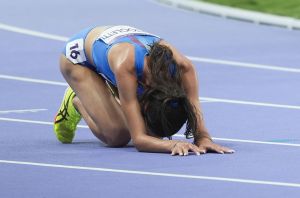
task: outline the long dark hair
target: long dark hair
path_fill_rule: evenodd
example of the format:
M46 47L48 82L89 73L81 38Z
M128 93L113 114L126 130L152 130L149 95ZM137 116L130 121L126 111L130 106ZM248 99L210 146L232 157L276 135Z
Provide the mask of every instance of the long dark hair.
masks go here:
M187 139L193 137L197 129L197 119L194 106L189 101L182 85L182 71L178 64L174 59L172 50L167 46L155 42L150 46L148 66L150 73L150 83L143 88L145 89L139 99L141 107L142 115L144 119L147 129L153 133L161 137L170 137L176 133L186 122L186 128L185 135Z

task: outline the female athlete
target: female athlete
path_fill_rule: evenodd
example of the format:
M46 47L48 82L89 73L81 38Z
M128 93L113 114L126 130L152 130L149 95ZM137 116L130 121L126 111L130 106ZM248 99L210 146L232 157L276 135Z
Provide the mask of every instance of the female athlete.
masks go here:
M169 43L157 36L129 26L101 26L86 29L72 37L67 43L64 51L60 58L60 69L69 86L66 90L62 104L55 118L54 129L57 139L63 143L71 143L75 134L77 124L83 118L95 136L110 147L123 147L131 140L138 151L147 152L163 152L183 156L188 155L190 151L198 155L208 152L227 153L233 153L234 150L215 144L212 140L204 124L199 101L197 76L193 64ZM171 138L186 123L185 137L194 137L194 143L175 140Z

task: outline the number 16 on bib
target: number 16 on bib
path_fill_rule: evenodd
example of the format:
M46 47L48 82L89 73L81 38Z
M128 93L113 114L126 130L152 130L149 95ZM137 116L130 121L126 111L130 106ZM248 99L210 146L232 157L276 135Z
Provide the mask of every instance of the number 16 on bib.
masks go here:
M72 41L68 43L67 42L66 49L66 57L74 64L79 64L86 61L86 58L84 50L84 43L83 39L79 39Z

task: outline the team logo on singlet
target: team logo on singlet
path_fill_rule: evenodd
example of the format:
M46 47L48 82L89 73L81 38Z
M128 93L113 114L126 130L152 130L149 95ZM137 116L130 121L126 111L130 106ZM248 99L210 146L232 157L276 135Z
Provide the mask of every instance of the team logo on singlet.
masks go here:
M107 29L103 32L102 33L98 38L105 42L106 44L110 44L115 40L118 38L130 35L150 35L158 37L159 36L154 35L136 28L128 26L114 26Z

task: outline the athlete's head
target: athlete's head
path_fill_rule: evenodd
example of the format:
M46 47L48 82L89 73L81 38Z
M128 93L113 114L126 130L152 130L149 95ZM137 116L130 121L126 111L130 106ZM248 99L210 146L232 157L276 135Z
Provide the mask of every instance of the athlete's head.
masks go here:
M169 47L160 44L156 42L151 47L149 54L149 59L148 64L150 75L150 80L143 93L140 98L140 101L142 113L146 126L152 133L160 137L170 137L179 131L183 124L187 123L185 135L189 138L196 131L197 125L197 119L195 113L195 109L188 99L182 85L181 74L182 73L180 68L174 59L172 51Z

